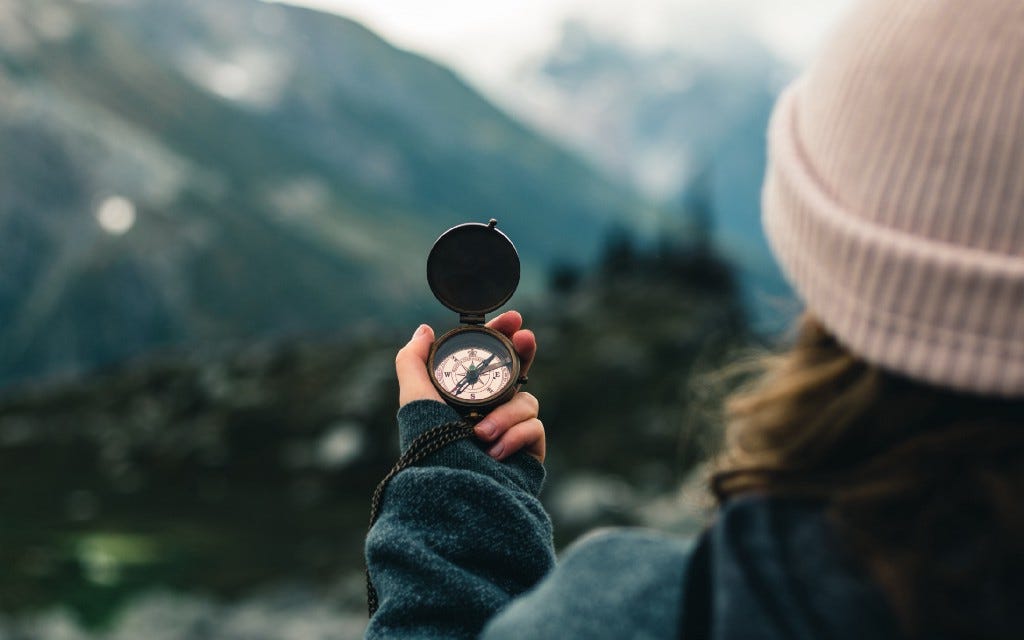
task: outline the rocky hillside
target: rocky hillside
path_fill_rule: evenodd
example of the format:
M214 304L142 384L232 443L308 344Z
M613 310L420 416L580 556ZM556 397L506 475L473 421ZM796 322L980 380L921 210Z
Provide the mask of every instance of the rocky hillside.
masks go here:
M0 639L8 621L39 611L59 612L90 628L107 626L127 604L131 623L158 627L166 609L184 601L187 616L233 630L233 613L217 619L195 600L203 597L277 608L266 596L288 585L311 585L303 599L326 589L340 589L324 607L346 609L361 621L361 552L370 492L396 457L394 353L407 334L331 343L286 342L152 360L71 384L43 388L0 402L0 465L8 491L0 492L0 565ZM541 346L528 388L540 398L549 440L548 481L543 497L554 518L560 546L595 525L635 524L688 533L701 525L700 503L679 486L716 443L716 421L710 412L720 392L700 375L716 369L744 336L744 320L728 268L705 248L666 245L652 250L639 249L625 234L608 241L599 273L587 277L567 266L552 273L552 294L523 311ZM141 597L155 589L190 595L184 600ZM200 627L175 638L204 637Z

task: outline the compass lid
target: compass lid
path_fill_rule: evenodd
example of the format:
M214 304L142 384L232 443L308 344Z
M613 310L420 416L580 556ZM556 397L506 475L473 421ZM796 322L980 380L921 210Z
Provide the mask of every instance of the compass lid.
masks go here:
M443 233L434 244L427 259L427 279L433 293L445 306L459 313L464 322L482 322L483 314L498 308L510 299L518 285L520 277L520 262L515 247L506 235L496 228L497 221L492 218L488 224L467 223L456 226Z

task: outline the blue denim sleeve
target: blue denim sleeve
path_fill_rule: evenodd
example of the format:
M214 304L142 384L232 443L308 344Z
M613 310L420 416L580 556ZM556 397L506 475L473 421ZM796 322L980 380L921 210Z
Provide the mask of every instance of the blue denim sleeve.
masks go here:
M550 520L537 498L544 480L544 466L522 451L501 463L489 457L472 437L452 444L394 477L384 494L380 516L367 536L365 552L369 571L380 598L380 606L367 627L366 638L475 638L493 615L513 599L533 586L553 567L555 561ZM415 437L435 426L458 419L458 414L441 402L419 401L405 405L397 414L403 452Z

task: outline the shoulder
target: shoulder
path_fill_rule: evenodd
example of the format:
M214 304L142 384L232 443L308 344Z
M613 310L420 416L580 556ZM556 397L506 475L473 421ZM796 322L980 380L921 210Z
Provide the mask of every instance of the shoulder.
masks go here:
M685 561L691 546L691 542L652 530L621 528L606 528L595 530L582 537L566 550L563 563L568 570L583 572L630 568L636 571L638 560L648 564L653 560L674 560ZM664 577L656 572L652 572L651 578Z
M824 506L818 501L770 499L752 497L737 500L727 505L720 513L711 534L715 565L721 572L740 571L745 582L758 577L771 582L780 581L784 575L786 583L804 583L811 592L820 589L822 582L829 579L860 582L862 577L851 564L852 559L839 541L836 532L826 516Z
M824 505L816 501L749 497L732 502L723 509L709 533L709 564L715 604L712 624L720 637L733 638L894 638L895 623L881 593L857 560L842 543L838 532L827 516Z
M678 631L684 574L692 545L686 541L644 530L614 529L595 532L578 541L567 550L557 568L532 591L512 603L495 618L485 631L484 638L528 637L533 638L588 638L609 637L658 638L674 636Z

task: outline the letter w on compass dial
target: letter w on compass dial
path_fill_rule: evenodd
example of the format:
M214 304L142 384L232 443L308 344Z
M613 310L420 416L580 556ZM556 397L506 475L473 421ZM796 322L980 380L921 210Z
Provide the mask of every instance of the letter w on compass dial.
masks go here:
M437 365L433 374L441 387L454 397L466 400L486 400L503 392L511 382L511 370L512 360L504 346L498 341L477 333L472 340L461 341L451 340L462 344L446 344L445 353L439 353L435 361Z

